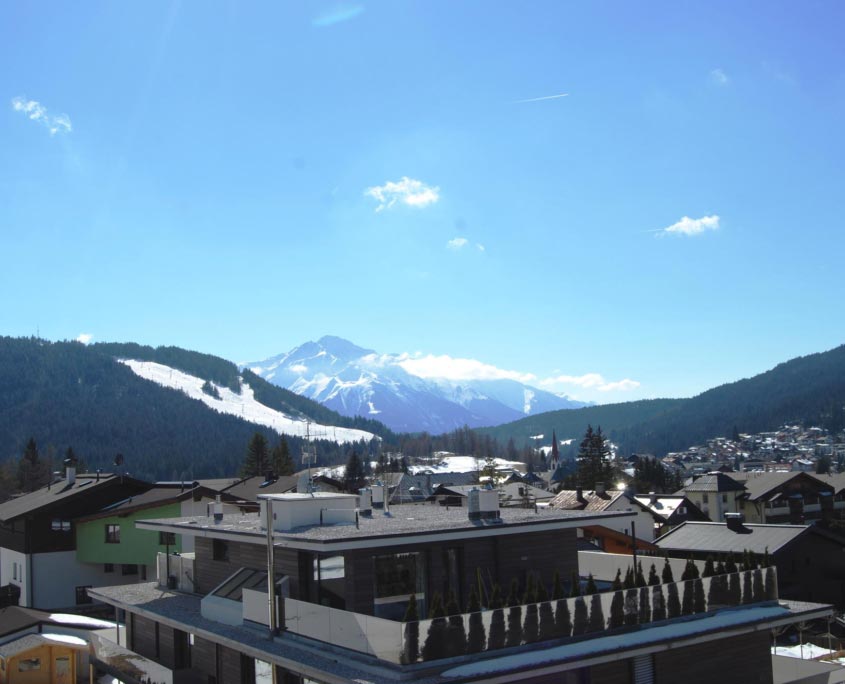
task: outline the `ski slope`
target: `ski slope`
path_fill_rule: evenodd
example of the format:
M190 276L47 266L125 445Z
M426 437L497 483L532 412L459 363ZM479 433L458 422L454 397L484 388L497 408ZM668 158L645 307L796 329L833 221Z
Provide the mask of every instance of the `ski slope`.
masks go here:
M210 396L201 390L205 380L155 362L121 359L120 362L128 366L139 376L162 386L181 391L188 396L201 401L209 407L221 413L234 415L250 422L268 427L281 434L304 437L308 431L312 439L324 439L344 443L354 442L362 440L369 441L376 436L371 433L361 430L323 425L294 418L263 405L254 398L254 392L247 383L241 382L241 393L237 394L226 387L215 385L221 399Z

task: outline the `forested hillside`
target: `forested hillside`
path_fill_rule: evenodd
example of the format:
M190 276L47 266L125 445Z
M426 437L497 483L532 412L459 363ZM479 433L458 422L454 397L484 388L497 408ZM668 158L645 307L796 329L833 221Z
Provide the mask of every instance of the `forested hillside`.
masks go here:
M99 467L110 471L116 453L123 453L127 470L138 476L159 479L228 476L238 472L249 440L256 431L263 433L273 445L280 438L272 431L230 415L221 414L178 392L139 378L130 368L114 360L114 356L156 361L226 386L236 386L237 367L223 359L170 347L157 350L136 345L93 345L88 347L76 342L50 342L34 338L20 339L4 337L0 339L0 459L19 458L29 438L35 438L43 458L59 460L69 446L90 470ZM356 421L340 416L315 403L252 377L248 379L258 399L277 409L332 424L352 426ZM317 443L320 462L343 462L346 449L332 442ZM293 455L298 458L301 440L288 438ZM382 433L387 429L373 421L366 421L368 431L377 426Z
M501 442L511 438L519 445L528 441L532 435L544 434L547 444L553 428L559 438L580 437L587 424L598 425L625 453L647 452L663 455L670 451L681 450L715 436L730 436L735 428L741 432L756 432L774 429L787 422L821 426L837 431L845 426L845 346L840 346L832 350L793 359L757 376L716 387L690 399L661 399L551 412L493 428L478 430L483 434L489 434Z

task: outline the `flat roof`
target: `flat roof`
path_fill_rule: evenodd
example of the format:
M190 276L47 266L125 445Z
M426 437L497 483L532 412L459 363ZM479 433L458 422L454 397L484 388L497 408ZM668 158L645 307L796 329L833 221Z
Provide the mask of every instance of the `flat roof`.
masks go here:
M429 684L466 679L505 677L501 681L514 682L527 676L541 676L547 668L549 674L617 659L634 653L655 652L710 640L730 638L733 634L766 629L805 620L831 616L833 608L827 605L782 600L778 603L756 604L719 611L700 616L689 616L624 634L602 635L579 641L524 645L519 648L464 656L460 660L425 663L426 667L406 671L412 676L406 680ZM266 630L226 625L204 618L200 612L201 596L184 594L161 588L155 582L88 589L90 596L106 603L201 636L256 658L274 663L310 678L335 684L350 682L384 684L400 681L400 668L361 654L355 654L322 642L284 633L271 641Z
M289 531L272 533L276 544L306 550L319 550L329 545L333 550L402 545L421 542L472 537L483 535L497 536L581 527L602 520L637 516L635 512L592 512L561 510L546 508L504 508L500 510L500 522L469 520L466 508L442 506L435 504L406 504L391 507L388 514L375 509L371 517L359 516L358 522L300 527ZM137 521L136 526L142 529L168 531L195 536L212 537L265 544L266 532L262 527L263 522L258 514L227 515L218 523L208 516Z

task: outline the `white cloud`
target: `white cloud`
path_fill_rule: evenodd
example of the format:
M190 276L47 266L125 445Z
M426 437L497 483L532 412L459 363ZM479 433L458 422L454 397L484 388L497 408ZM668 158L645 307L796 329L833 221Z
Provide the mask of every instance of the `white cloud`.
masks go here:
M410 374L424 378L442 378L452 380L483 380L510 379L525 383L530 383L536 381L536 375L503 369L472 359L456 358L446 355L430 355L409 358L403 354L397 364Z
M720 217L716 215L702 217L698 219L693 219L687 216L682 217L679 221L663 229L656 231L658 235L665 235L669 234L691 236L697 235L709 230L717 230L720 225Z
M370 187L365 190L364 194L378 201L376 212L391 208L398 202L412 207L423 208L438 201L440 191L439 187L427 185L421 181L404 176L398 181L388 181L384 185Z
M594 389L601 392L622 391L627 391L635 389L640 386L639 382L627 378L619 381L609 382L600 373L588 373L579 376L565 375L560 375L547 378L540 381L539 384L544 387L567 386L573 386L584 389Z
M90 343L93 338L93 335L88 333L81 333L76 339L76 341L86 345Z
M607 383L599 387L599 391L605 392L614 391L629 391L637 388L641 385L639 382L627 378L620 381Z
M730 81L730 79L726 73L720 68L717 68L710 71L709 76L710 82L716 85L721 86L726 86Z
M32 120L46 127L51 136L57 133L68 133L72 131L72 126L70 118L65 114L51 116L43 105L37 101L33 100L28 100L22 97L16 97L11 100L12 108L16 111L20 112Z
M457 237L452 239L447 242L447 248L454 250L459 250L468 244L468 239L461 237Z

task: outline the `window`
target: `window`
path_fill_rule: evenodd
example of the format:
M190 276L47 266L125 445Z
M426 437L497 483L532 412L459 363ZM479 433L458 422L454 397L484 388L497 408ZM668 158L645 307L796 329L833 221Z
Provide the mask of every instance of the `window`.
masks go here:
M113 573L114 571L114 564L110 563L105 563L103 567L103 572L106 573Z
M212 546L213 560L222 561L229 561L229 554L228 543L218 539L214 539Z
M105 543L110 544L116 544L120 543L120 524L107 524L105 527Z
M123 564L121 568L122 575L126 576L131 575L138 575L138 566L134 564Z
M40 658L29 658L27 659L22 659L18 661L18 672L25 672L39 670L41 669Z
M424 555L419 553L406 553L378 556L374 557L374 616L401 621L407 608L409 594L415 594L417 599L419 615L426 615L425 597L426 577Z
M175 533L171 532L163 532L159 531L159 546L175 545L176 542L175 537Z
M14 580L18 580L18 566L17 562L13 562L13 578Z
M54 531L67 532L71 531L71 522L67 520L64 520L56 518L51 521L51 530Z
M702 501L705 505L706 504L710 501L708 501L708 496L705 492L703 495L702 493Z
M86 589L91 587L91 585L84 586L78 586L75 588L76 602L77 605L88 604L92 603L92 599L87 593Z
M722 500L723 504L727 504L728 500L728 495L726 494L722 494Z

